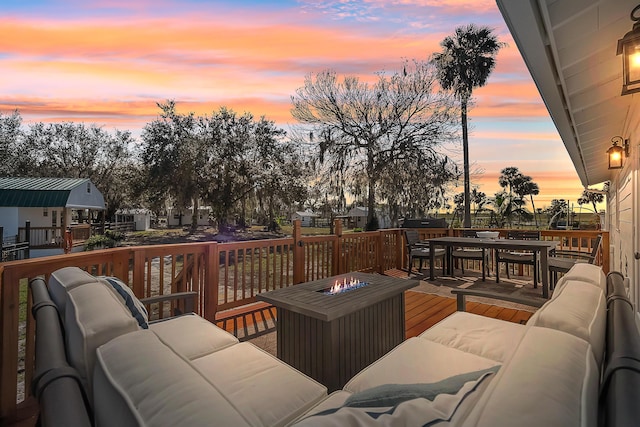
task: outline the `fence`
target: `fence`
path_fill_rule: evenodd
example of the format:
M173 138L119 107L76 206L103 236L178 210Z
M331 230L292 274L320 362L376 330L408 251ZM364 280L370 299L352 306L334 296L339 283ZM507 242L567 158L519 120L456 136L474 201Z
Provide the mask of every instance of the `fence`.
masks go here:
M1 334L0 339L1 360L0 369L0 423L13 419L17 413L20 402L31 395L29 385L33 376L34 346L34 324L29 314L32 300L28 295L28 280L42 275L46 280L52 272L63 267L77 266L95 275L110 275L119 277L130 285L138 297L146 297L185 291L195 291L199 294L196 312L213 322L217 312L255 302L257 293L357 270L382 273L387 270L405 268L407 259L402 229L343 234L341 223L337 220L334 235L320 236L302 236L299 221L294 226L293 236L289 238L223 243L207 242L119 248L8 262L0 265ZM558 240L560 248L589 251L591 242L599 232L569 231L554 231L542 232L543 239ZM423 239L456 234L456 229L418 229ZM161 318L171 311L173 306L156 304L148 308L152 317ZM608 263L608 251L602 251L598 261L606 267ZM603 232L602 247L608 248L608 233ZM24 394L18 397L18 390L24 390Z

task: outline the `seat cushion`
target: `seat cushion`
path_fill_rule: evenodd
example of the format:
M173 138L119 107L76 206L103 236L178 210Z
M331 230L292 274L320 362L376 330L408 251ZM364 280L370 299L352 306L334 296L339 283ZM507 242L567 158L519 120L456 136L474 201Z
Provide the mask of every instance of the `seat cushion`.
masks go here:
M498 427L505 426L534 427L547 426L580 427L597 425L597 411L599 371L588 342L568 334L548 328L530 327L526 332L522 340L514 348L514 354L503 366L481 395L468 417L458 425L468 427Z
M422 333L419 337L450 347L502 363L511 354L516 343L522 339L526 329L525 325L513 323L465 312L456 312Z
M97 359L94 384L95 408L96 425L131 426L193 426L216 425L241 426L257 425L250 423L240 414L229 400L185 360L160 341L154 333L148 330L141 330L134 333L121 336L100 347L97 351ZM219 367L219 371L232 370L236 367L232 364L227 366Z
M191 360L205 356L209 354L239 343L239 340L233 335L216 326L210 322L195 314L189 314L182 316L171 318L150 324L150 330L166 345L186 359Z
M354 393L385 384L433 383L460 374L494 367L497 363L496 361L450 347L422 338L414 337L404 342L352 378L342 389Z
M573 280L566 280L560 293L540 308L528 321L527 325L549 328L565 332L585 340L591 344L595 359L600 364L603 358L605 342L606 318L606 299L600 288L583 281Z
M231 402L239 413L243 414L250 424L264 426L278 426L288 424L327 397L327 388L250 343L246 342L231 346L192 361L193 366L218 390Z
M508 261L517 263L520 262L533 262L534 258L534 253L530 252L508 252L499 252L499 261Z

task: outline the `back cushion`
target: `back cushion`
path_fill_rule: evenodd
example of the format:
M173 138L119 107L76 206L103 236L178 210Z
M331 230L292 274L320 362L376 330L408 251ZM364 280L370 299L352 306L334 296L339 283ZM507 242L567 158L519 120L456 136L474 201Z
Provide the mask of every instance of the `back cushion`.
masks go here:
M606 277L601 267L587 263L577 263L565 274L559 279L554 292L554 297L556 293L560 292L565 282L569 280L578 280L599 287L606 294Z
M606 299L600 288L581 281L567 280L563 286L562 292L543 306L531 317L527 323L529 325L544 327L563 331L585 340L591 344L597 364L602 363L605 341L606 319Z
M88 283L92 283L96 281L95 277L83 270L77 267L66 267L53 272L50 277L48 283L49 292L52 300L58 308L61 318L64 318L65 308L68 291L77 287Z
M95 350L101 345L116 337L139 329L138 324L129 311L118 298L103 282L95 282L69 290L65 310L66 347L70 364L77 369L87 386L87 390L91 389L91 375L93 371L95 356Z
M115 291L137 322L142 329L149 329L148 318L148 313L146 308L135 295L131 288L117 277L101 276L97 279L104 282Z

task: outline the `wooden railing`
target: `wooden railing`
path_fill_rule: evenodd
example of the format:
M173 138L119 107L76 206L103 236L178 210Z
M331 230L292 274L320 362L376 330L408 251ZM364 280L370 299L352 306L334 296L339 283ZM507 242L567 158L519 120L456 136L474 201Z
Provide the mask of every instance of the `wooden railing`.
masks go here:
M219 311L233 308L255 302L258 293L351 271L383 272L387 270L406 268L407 260L403 229L394 229L357 233L344 233L338 220L335 235L319 236L303 236L299 222L295 224L292 238L223 243L207 242L119 248L0 263L0 302L1 306L0 329L0 424L15 417L20 402L31 395L29 385L33 376L34 346L34 325L30 315L31 301L28 288L28 280L40 276L48 279L52 272L66 266L77 266L95 275L117 276L131 286L137 296L146 297L185 291L195 291L199 294L196 312L212 322ZM590 246L598 233L603 235L602 248L609 248L609 233L594 231L542 231L542 238L550 240L557 240L561 248L590 251ZM459 233L453 229L418 229L422 239ZM160 306L156 305L149 307L152 318L165 317L174 307L168 305ZM602 250L597 262L608 271L608 250ZM23 389L24 393L18 399L18 389Z

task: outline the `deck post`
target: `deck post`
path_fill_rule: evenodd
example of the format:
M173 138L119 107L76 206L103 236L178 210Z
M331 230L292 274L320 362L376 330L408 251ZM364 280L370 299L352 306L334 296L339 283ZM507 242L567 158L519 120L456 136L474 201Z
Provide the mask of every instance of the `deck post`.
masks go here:
M378 230L377 233L376 243L377 249L377 272L382 275L384 271L384 253L383 253L385 246L385 239L382 231Z
M30 258L31 232L30 222L28 219L25 224L25 240L28 244L27 248L25 250L25 258L28 259Z
M336 237L336 244L334 254L334 261L333 274L336 275L340 274L342 271L341 263L343 258L342 257L341 239L343 232L342 226L344 225L340 219L334 219L334 233Z
M301 220L298 219L293 221L293 238L294 242L293 259L293 285L304 282L305 262L305 254L304 243L302 239L301 226Z
M208 243L206 254L207 259L205 272L206 271L204 303L204 318L214 323L218 307L219 289L220 254L217 242Z

